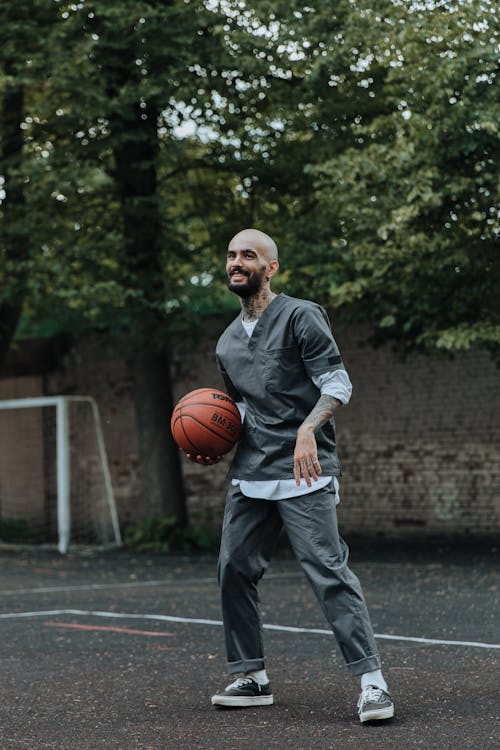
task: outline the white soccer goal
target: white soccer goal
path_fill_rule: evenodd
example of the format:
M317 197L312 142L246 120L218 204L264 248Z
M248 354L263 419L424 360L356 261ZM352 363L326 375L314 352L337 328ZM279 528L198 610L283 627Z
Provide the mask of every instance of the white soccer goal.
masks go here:
M96 402L89 396L55 396L0 401L0 541L30 544L47 544L56 543L60 552L66 553L70 544L97 546L120 546L122 542L99 412Z

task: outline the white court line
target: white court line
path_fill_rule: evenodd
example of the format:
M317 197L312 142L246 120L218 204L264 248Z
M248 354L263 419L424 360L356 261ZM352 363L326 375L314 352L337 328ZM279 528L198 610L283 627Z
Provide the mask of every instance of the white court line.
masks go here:
M165 615L109 612L103 611L72 609L53 610L4 613L0 613L0 620L54 616L59 615L79 615L118 619L137 619L170 622L219 626L223 625L222 621L205 619L187 618ZM450 640L382 634L375 633L375 638L380 639L419 643L433 645L444 645L492 649L500 649L500 644L486 643L482 642ZM285 632L327 635L332 636L332 632L326 629L302 628L269 624L264 624L263 629Z
M50 586L44 587L22 588L11 590L0 590L0 596L13 595L23 595L66 592L102 590L120 588L140 588L209 583L217 585L217 579L212 576L210 577L187 579L163 579L147 581L134 581L94 584L77 584L62 586ZM266 580L289 578L303 578L303 573L298 573L266 574Z
M89 584L41 587L22 589L0 591L0 595L16 595L69 592L82 591L86 590L90 591L120 588L131 588L154 587L184 584L209 583L217 583L216 578L208 578L188 579L184 581L168 579L136 582L107 583L101 584Z

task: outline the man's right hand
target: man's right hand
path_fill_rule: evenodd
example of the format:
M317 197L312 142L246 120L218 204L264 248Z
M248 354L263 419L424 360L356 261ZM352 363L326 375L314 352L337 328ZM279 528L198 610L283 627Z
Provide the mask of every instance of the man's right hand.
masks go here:
M222 455L214 458L206 456L194 455L189 453L185 453L186 457L191 461L198 463L198 464L207 466L209 465L213 465L219 462L223 457Z

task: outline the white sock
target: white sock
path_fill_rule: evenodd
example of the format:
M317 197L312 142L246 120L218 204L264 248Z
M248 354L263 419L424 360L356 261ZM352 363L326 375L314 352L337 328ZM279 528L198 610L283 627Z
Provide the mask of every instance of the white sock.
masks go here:
M263 685L268 683L269 679L266 670L262 668L262 670L253 671L245 674L245 676L249 676L253 678L258 684Z
M385 691L389 690L388 689L387 685L380 669L369 672L367 672L361 675L361 688L362 690L369 685L372 685Z

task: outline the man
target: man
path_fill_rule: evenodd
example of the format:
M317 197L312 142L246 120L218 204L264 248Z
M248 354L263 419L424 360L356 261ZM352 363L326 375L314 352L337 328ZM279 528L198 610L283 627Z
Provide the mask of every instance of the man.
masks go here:
M241 676L212 698L212 705L234 707L272 705L273 697L265 665L257 586L267 567L282 526L332 628L350 673L361 676L361 694L357 705L361 722L391 718L395 711L381 671L373 633L359 581L347 566L348 548L338 534L336 512L340 467L336 449L333 413L350 399L351 387L324 310L315 303L273 293L269 282L279 269L277 246L269 236L253 228L240 231L229 243L226 266L229 289L241 297L242 314L221 335L216 350L217 362L229 395L237 402L243 417L243 432L230 469L231 480L224 517L219 564L219 575L229 674ZM210 458L189 456L203 464L215 463Z

